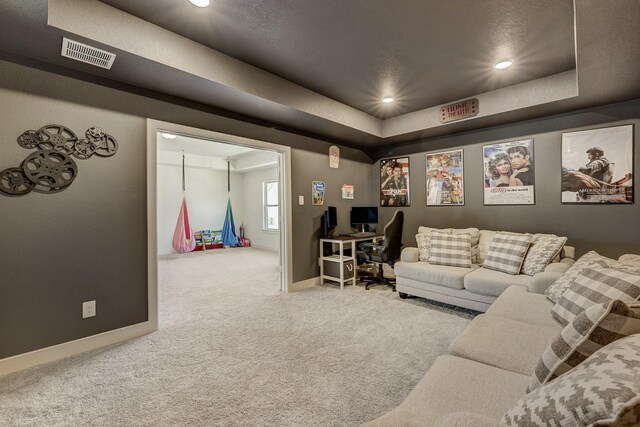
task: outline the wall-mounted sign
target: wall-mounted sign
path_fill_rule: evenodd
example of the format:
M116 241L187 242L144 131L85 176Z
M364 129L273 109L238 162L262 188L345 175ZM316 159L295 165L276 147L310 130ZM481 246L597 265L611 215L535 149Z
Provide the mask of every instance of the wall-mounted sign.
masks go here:
M329 164L330 168L338 168L339 166L340 150L338 146L334 145L330 147L329 152L329 158L330 162Z
M344 184L341 188L342 195L342 199L354 199L354 185L346 184Z
M439 118L441 123L446 123L463 119L476 116L479 111L479 102L477 98L461 101L446 105L440 108L440 114Z
M324 203L325 186L325 182L321 181L312 181L312 205L317 206L322 206Z

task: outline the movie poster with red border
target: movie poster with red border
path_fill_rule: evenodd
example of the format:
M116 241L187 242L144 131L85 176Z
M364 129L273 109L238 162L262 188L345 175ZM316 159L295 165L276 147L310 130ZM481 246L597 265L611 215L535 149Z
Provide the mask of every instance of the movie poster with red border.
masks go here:
M409 157L397 158L382 159L380 162L380 207L410 206L410 187L409 178L410 174Z

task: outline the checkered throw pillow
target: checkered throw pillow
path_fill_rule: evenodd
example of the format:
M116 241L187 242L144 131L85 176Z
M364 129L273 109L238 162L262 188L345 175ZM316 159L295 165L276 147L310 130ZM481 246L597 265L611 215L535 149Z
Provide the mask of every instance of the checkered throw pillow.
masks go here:
M416 242L418 247L419 253L419 260L428 262L430 255L430 236L432 231L436 231L441 232L447 234L451 234L451 228L443 229L437 229L428 227L420 226L418 234L416 236Z
M453 235L446 233L436 231L432 231L430 235L430 254L428 262L431 264L435 264L466 268L471 268L471 236L468 234L457 234Z
M500 271L514 275L519 274L521 269L524 258L531 242L532 234L518 234L514 233L498 232L494 237L491 243L486 257L483 263L483 267L494 270Z
M521 399L503 416L500 422L509 426L535 427L566 426L640 426L640 420L640 352L640 335L636 334L617 340L592 354L589 358L569 372L538 388Z
M565 327L544 352L531 378L527 392L531 391L576 367L597 350L624 336L640 333L640 304L636 303L628 306L622 300L613 300L607 303L592 306L575 317L573 321Z
M594 251L590 251L581 257L559 278L544 292L548 299L555 303L559 301L562 295L584 268L596 266L607 266L607 262L614 261L614 260L604 257Z
M552 315L564 325L569 324L580 313L595 304L607 302L614 299L619 299L628 303L632 303L640 299L640 272L634 269L634 273L607 267L585 267L570 286L562 295L560 299L552 309Z

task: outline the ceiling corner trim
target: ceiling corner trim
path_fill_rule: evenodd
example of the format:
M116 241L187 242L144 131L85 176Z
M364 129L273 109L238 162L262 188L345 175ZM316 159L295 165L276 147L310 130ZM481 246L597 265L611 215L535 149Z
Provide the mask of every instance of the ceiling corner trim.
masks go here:
M83 37L163 65L254 96L378 137L381 137L382 125L380 119L305 88L251 65L214 50L96 0L48 0L48 25ZM118 31L114 31L113 26L117 22Z
M475 120L494 115L571 98L578 96L577 73L575 69L560 73L493 91L475 95L479 102L479 114L474 117L446 124L439 122L440 106L432 107L384 120L382 124L382 137L387 138L462 122Z

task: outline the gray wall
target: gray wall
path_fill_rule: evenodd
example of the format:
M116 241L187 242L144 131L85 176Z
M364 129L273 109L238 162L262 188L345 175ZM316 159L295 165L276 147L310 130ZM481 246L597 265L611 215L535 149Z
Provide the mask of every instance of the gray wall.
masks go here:
M606 256L615 257L625 253L640 253L640 203L639 180L635 179L635 205L589 205L561 204L560 188L561 184L561 132L624 124L635 124L634 145L637 154L639 143L638 128L640 124L640 100L627 102L505 126L420 142L377 153L377 158L409 155L411 163L411 206L403 209L405 213L403 240L404 246L415 246L415 236L418 226L423 225L434 227L477 227L482 229L550 233L567 236L569 245L576 246L578 256L592 249ZM483 194L482 145L527 138L534 138L536 176L535 191L535 206L483 206ZM426 207L425 196L425 153L451 148L464 148L464 154L466 205L459 207ZM371 171L372 192L377 192L379 183L379 162L375 162ZM380 208L382 224L389 220L393 212L393 208ZM634 161L635 175L640 171L640 162L636 154Z
M120 148L115 157L78 160L79 176L67 190L56 194L34 194L12 198L0 196L0 358L7 357L142 322L147 319L146 150L146 117L291 146L293 171L293 195L305 194L309 201L312 179L326 179L329 190L327 203L337 202L332 191L344 182L357 184L361 197L370 197L368 178L371 160L361 152L344 148L341 169L328 171L328 153L329 143L267 127L244 122L7 62L0 62L0 170L17 165L30 153L17 145L16 138L24 131L52 123L64 124L79 134L93 124L102 126L119 140ZM294 282L316 276L317 243L313 244L322 208L299 207L293 205L293 270ZM93 299L97 301L97 317L85 320L81 319L81 302Z
M338 224L334 233L347 233L351 232L350 223L350 207L355 206L370 206L372 197L370 181L370 165L348 159L354 154L351 149L342 148L339 169L329 168L328 151L322 154L295 150L292 155L292 171L293 181L292 185L293 223L294 282L319 276L318 258L319 254L320 219L328 206L336 206L338 214ZM324 181L326 188L324 206L312 206L311 201L312 180ZM346 200L341 198L341 188L343 184L354 184L354 200ZM298 205L298 195L304 195L304 205Z

